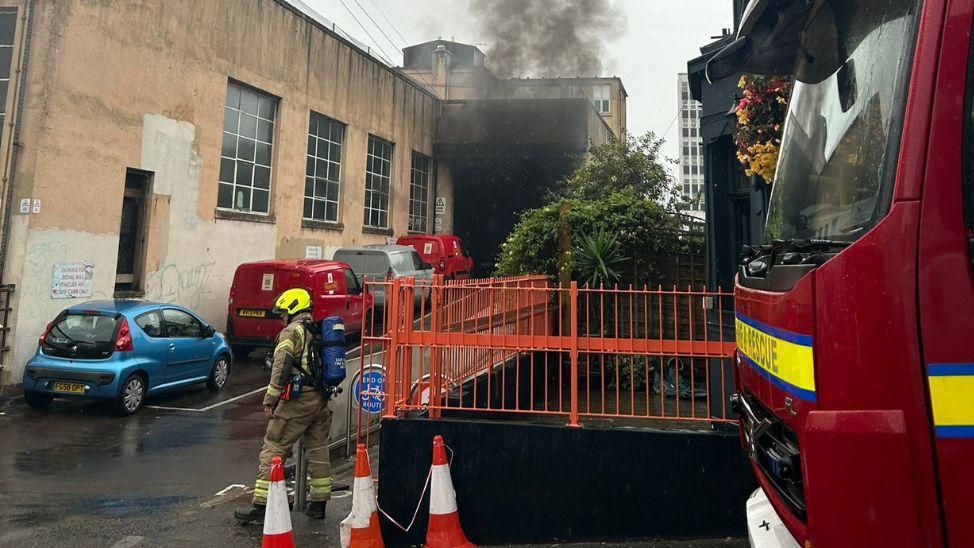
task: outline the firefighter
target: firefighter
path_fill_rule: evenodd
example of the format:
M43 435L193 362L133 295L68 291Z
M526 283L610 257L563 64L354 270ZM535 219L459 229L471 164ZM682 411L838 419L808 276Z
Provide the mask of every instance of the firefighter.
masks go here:
M263 400L264 413L269 420L259 460L259 472L255 484L252 507L236 509L233 516L246 523L263 521L269 485L271 459L276 456L286 459L297 440L302 438L307 457L310 476L307 510L304 512L314 519L324 519L326 505L331 493L330 462L327 444L332 415L327 405L327 400L318 389L307 362L311 337L303 322L311 320L311 297L305 289L296 288L285 291L277 300L274 308L281 313L285 326L280 334L273 355L273 363L269 384Z

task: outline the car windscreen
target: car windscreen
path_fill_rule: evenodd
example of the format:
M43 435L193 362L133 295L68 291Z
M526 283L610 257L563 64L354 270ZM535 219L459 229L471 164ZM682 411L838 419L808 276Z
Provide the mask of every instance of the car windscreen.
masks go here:
M870 229L888 210L893 167L899 136L895 121L902 114L903 102L901 98L909 72L908 56L914 40L916 2L912 0L888 0L864 2L852 0L830 0L809 20L802 38L803 53L796 66L797 81L790 101L772 193L766 229L766 241L813 238L852 241Z
M92 312L72 312L61 315L53 322L44 342L43 350L45 354L63 357L82 359L97 359L109 356L112 352L117 321L116 317Z

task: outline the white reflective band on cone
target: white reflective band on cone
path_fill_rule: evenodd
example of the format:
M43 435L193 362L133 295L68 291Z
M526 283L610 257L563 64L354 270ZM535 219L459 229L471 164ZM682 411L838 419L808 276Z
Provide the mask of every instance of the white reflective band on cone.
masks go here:
M377 511L377 505L374 493L372 477L355 477L353 484L353 496L351 513L340 523L340 538L342 548L348 548L350 543L351 529L360 529L369 527L372 514Z
M265 516L263 530L263 535L278 535L292 531L290 513L285 485L283 481L277 481L270 484L265 510Z
M449 465L433 465L432 470L431 483L430 514L442 515L456 513L457 511L456 494L452 482Z
M746 512L750 545L754 548L801 548L792 536L776 512L762 489L758 488L751 496L746 503Z

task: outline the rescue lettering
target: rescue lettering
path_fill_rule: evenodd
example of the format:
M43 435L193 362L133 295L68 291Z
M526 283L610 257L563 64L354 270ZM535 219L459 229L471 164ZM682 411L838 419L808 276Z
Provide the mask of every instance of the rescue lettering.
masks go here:
M736 318L735 327L738 349L747 364L772 380L777 385L789 393L807 401L815 401L814 357L811 337L765 325L738 313Z

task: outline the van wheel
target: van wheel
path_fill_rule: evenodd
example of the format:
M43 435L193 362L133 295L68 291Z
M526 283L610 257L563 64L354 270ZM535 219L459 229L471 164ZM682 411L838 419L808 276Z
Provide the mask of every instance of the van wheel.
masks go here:
M24 394L25 401L28 406L35 409L47 409L51 404L53 400L53 396L35 391L26 391Z
M123 384L119 395L115 402L116 408L122 416L132 415L140 409L144 400L146 390L144 378L138 374L131 374Z
M208 389L215 392L221 390L226 384L228 380L230 371L230 362L227 356L221 355L216 361L213 366L209 377L206 382Z
M238 359L244 359L248 358L253 349L252 347L240 345L232 345L231 350L234 356Z

